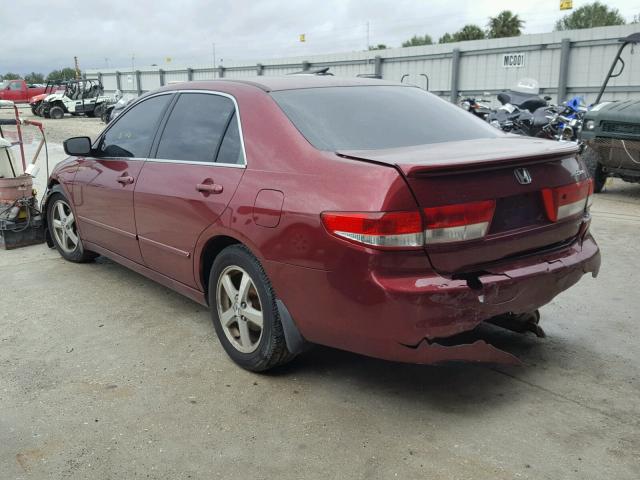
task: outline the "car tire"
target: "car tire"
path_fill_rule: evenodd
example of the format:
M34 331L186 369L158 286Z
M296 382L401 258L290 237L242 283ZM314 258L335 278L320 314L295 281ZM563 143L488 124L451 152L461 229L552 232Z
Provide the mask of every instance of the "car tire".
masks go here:
M58 191L51 194L47 201L47 224L50 235L54 245L62 257L69 261L77 263L83 263L91 261L99 255L95 253L84 249L69 202L62 192Z
M109 108L105 108L101 116L101 121L102 119L103 123L108 124L110 120L111 110L113 109Z
M597 151L591 147L586 146L582 154L582 157L585 163L587 170L594 182L594 193L599 193L603 190L607 177L607 176L599 160L599 155Z
M218 337L224 349L234 362L244 369L255 372L260 372L275 368L288 362L296 356L287 349L284 332L276 303L276 296L269 280L262 266L255 256L243 245L233 245L224 249L216 258L210 271L208 292L214 326Z
M105 107L104 103L101 103L96 106L92 113L92 116L95 117L102 118L103 113L104 113L106 107Z
M49 117L52 119L62 119L64 116L64 111L62 107L55 105L57 106L52 106L49 111Z

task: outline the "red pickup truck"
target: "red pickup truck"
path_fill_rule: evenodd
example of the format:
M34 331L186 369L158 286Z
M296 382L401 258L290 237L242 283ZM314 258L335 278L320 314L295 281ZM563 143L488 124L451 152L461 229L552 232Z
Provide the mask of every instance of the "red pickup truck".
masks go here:
M15 80L7 80L0 82L0 99L13 101L15 103L28 103L34 96L39 95L45 92L45 87L34 86L25 82L25 80L19 79Z

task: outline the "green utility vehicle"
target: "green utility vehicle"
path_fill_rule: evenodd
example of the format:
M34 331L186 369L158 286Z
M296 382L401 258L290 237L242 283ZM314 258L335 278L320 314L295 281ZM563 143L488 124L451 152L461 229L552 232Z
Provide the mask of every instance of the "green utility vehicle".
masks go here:
M610 79L620 76L625 67L625 63L621 56L627 45L634 46L640 42L640 33L634 33L622 39L620 47L601 88L593 107L585 116L580 138L585 144L583 157L594 180L594 190L597 194L602 191L607 177L617 177L629 182L640 183L640 99L615 102L600 102L604 92Z

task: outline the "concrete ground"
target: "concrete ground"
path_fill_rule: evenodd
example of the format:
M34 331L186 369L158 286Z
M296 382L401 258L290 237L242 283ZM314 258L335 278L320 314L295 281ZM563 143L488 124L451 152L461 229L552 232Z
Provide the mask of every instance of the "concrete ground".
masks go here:
M206 309L106 259L80 266L65 261L54 251L38 245L0 254L0 479L289 479L310 478L333 479L640 479L640 349L637 339L640 306L639 283L640 186L615 181L595 199L593 230L602 250L603 264L598 279L586 278L542 309L542 324L549 335L545 340L496 330L495 341L524 359L523 367L458 364L428 367L389 363L318 346L278 372L259 376L239 369L226 356L215 335Z

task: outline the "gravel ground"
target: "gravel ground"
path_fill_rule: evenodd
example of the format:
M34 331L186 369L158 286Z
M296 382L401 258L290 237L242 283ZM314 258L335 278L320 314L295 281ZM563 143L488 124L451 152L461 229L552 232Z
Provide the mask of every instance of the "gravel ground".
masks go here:
M522 368L463 364L426 367L385 362L318 346L278 372L258 376L239 369L228 359L214 334L208 310L105 258L86 265L71 264L43 245L0 253L0 440L0 479L272 479L409 479L530 480L600 479L637 480L640 476L640 345L637 341L640 299L635 289L640 282L638 234L640 226L640 186L614 181L594 201L592 230L602 249L603 265L598 279L587 277L542 309L542 324L549 336L545 339L497 331L495 341L519 356L526 363ZM95 135L101 127L95 119L73 118L47 122L52 164L64 157L59 141L71 135Z
M27 120L33 120L42 122L47 136L47 141L54 143L61 143L66 139L75 136L89 136L94 140L106 125L100 119L81 116L75 117L66 114L63 119L57 120L44 118L33 115L29 107L23 107L19 108L21 118ZM29 139L33 136L38 136L37 130L32 127L25 127L25 133ZM0 118L13 118L13 110L3 109L0 112Z

